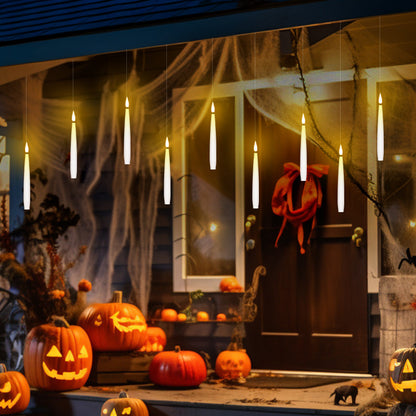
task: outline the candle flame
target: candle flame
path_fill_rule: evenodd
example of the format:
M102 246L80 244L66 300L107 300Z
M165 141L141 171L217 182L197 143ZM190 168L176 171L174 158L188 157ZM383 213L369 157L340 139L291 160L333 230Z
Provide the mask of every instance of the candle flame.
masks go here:
M303 112L302 115L302 124L305 125L305 117Z
M339 155L342 156L343 156L343 151L342 146L340 143L339 151Z
M211 113L215 113L215 108L214 103L212 100L211 109Z
M382 97L380 92L378 102L380 104L382 104Z
M254 152L257 152L258 150L256 140L254 143Z
M25 147L25 153L28 153L29 151L28 142L26 142Z
M169 148L169 140L167 136L165 142L165 147L168 148Z
M75 116L75 112L73 110L72 115L72 122L75 122L76 120Z
M125 106L127 108L129 108L129 101L127 96L126 95Z

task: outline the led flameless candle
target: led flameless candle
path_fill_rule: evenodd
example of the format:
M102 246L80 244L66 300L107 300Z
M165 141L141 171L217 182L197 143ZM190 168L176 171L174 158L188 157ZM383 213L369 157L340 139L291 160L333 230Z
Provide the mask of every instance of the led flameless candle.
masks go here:
M337 202L338 210L338 212L342 213L344 212L345 198L344 172L343 158L343 154L342 145L340 145L339 150L339 154L338 175Z
M378 110L377 131L377 157L378 161L383 161L384 157L384 127L383 114L382 97L380 92L378 102Z
M259 207L259 176L258 155L258 150L256 141L255 140L254 145L253 163L252 184L252 203L253 209L258 209Z
M125 104L125 110L124 131L124 163L125 165L129 165L131 161L131 138L130 123L129 102L128 97L126 97Z
M300 180L302 181L306 181L307 177L307 151L306 134L305 117L303 113L302 116L301 138L300 151Z
M165 205L169 205L171 200L171 180L170 161L169 142L168 137L166 137L165 148L165 153L164 174L164 201Z
M216 169L217 155L217 145L216 130L215 109L214 102L212 102L211 109L211 114L210 135L209 160L210 162L210 170L214 170Z
M23 186L23 198L24 210L29 210L30 208L30 172L29 153L29 149L27 141L25 145L24 165Z
M70 148L70 175L71 179L76 179L77 175L77 145L76 128L76 124L75 113L73 110L72 117L71 139Z

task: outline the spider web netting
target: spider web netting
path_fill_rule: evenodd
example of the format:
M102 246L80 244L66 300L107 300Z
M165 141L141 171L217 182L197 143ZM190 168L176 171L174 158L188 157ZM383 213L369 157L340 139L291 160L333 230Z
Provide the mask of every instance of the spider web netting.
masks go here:
M88 140L81 112L78 113L78 164L83 180L70 181L68 165L64 163L69 149L70 121L73 105L72 98L44 98L42 91L48 69L37 72L36 66L29 65L13 79L7 78L0 91L0 115L7 119L23 119L27 107L29 139L32 171L38 165L46 170L49 181L46 187L39 190L33 209L37 210L43 193L50 192L57 194L62 202L76 211L81 217L79 225L69 230L68 237L60 242L60 250L66 261L75 257L80 245L88 245L88 252L68 273L68 279L74 287L80 278L85 277L93 282L90 301L103 301L110 298L111 287L116 277L116 261L124 252L132 288L131 299L146 313L151 288L155 225L162 186L162 160L166 135L170 137L172 153L181 134L192 135L210 110L212 97L209 93L200 105L190 106L176 132L172 130L171 110L175 100L180 100L189 88L206 84L214 95L221 84L227 82L244 82L244 94L251 106L265 118L300 134L301 114L305 112L307 133L310 145L316 146L330 158L337 160L339 143L343 145L347 175L362 192L374 202L384 235L384 273L408 273L414 269L407 262L398 270L399 261L413 242L409 222L413 208L414 113L415 90L410 66L403 73L401 65L414 64L414 44L408 40L415 38L415 14L364 19L333 25L326 35L316 39L316 28L301 28L206 40L184 44L155 76L147 81L136 62L139 51L129 52L134 61L126 82L119 76L110 76L101 91L94 141ZM386 161L383 166L382 192L378 191L367 174L367 160L375 160L375 145L368 148L368 140L374 140L377 87L385 96ZM98 194L103 181L112 181L112 198L101 203L111 208L107 234L103 234L96 215ZM123 151L124 100L127 90L131 105L132 165L123 166ZM393 156L398 151L405 159L405 164L396 163ZM367 87L371 81L376 87L375 95L370 97ZM26 103L24 74L28 75L28 90ZM395 75L395 81L386 81L386 73ZM169 52L170 46L158 49L162 55ZM75 97L75 108L82 105L82 99ZM276 137L276 147L285 137ZM78 58L82 63L93 58ZM65 65L69 60L54 64Z

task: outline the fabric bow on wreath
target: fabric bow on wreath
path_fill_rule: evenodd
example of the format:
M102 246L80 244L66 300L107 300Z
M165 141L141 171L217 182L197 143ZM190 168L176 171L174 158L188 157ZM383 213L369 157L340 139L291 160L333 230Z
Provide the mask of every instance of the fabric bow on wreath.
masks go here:
M275 242L276 248L287 221L293 224L297 229L297 237L301 254L306 253L303 247L304 239L304 234L303 223L312 219L311 227L307 243L309 244L312 232L316 225L316 215L317 209L322 205L322 191L319 179L324 175L328 175L329 165L315 164L307 167L307 178L304 184L301 197L301 206L295 210L293 201L298 200L293 194L293 184L300 175L300 171L299 166L294 163L289 162L284 164L284 170L285 174L277 181L272 198L272 209L275 214L283 217L283 222Z

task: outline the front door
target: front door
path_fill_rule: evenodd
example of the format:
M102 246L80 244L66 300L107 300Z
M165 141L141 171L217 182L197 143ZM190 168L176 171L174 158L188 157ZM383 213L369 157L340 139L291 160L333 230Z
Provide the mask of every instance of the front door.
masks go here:
M259 146L260 183L260 206L258 210L251 209L250 198L246 198L246 215L254 214L257 220L246 232L246 240L251 239L255 241L255 248L246 252L246 287L251 281L253 271L257 265L262 264L267 268L267 274L261 277L257 298L258 312L254 322L246 324L247 337L245 343L254 368L262 369L344 372L368 372L367 339L367 259L365 241L358 248L351 238L356 227L366 228L366 198L346 179L345 213L337 213L337 164L308 142L308 165L316 163L329 165L329 174L321 179L323 202L317 216L317 226L304 255L300 253L296 229L292 224L287 223L276 249L275 242L283 220L272 212L271 201L275 183L283 174L283 163L289 162L299 163L299 152L300 136L276 124L254 115L255 110L245 101L245 138L256 136ZM248 196L250 195L251 181L246 178ZM300 191L298 187L294 192L294 200ZM248 155L246 161L250 163Z

